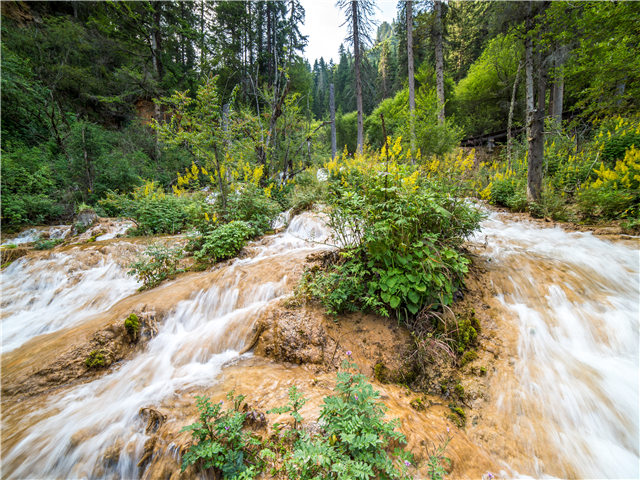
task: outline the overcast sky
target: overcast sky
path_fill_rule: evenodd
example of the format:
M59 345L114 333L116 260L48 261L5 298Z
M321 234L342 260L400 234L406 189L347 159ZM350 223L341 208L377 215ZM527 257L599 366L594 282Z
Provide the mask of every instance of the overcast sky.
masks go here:
M305 25L301 28L301 32L308 37L308 44L305 51L305 55L311 65L322 56L327 63L332 57L335 63L339 62L338 50L346 35L346 26L340 27L344 20L344 14L335 6L336 0L302 0L301 2L305 9L306 14ZM377 0L378 7L377 14L377 20L381 23L386 20L390 24L396 15L397 0ZM376 35L374 30L372 36Z

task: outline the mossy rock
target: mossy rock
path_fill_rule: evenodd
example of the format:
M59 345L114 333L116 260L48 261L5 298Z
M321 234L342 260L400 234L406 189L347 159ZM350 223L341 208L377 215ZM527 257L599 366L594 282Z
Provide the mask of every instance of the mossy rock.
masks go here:
M464 428L466 424L466 414L463 409L454 404L449 404L449 407L451 410L453 412L446 417L451 420L458 428Z
M470 363L478 358L478 353L474 350L470 350L465 353L463 357L461 362L461 366L464 366Z
M424 403L420 397L416 398L410 402L410 405L414 410L419 411L425 410L426 407Z
M383 383L388 383L389 379L389 370L381 361L375 365L374 370L374 377L378 382Z
M140 323L137 315L131 313L125 320L124 324L128 334L134 341L138 338L138 334L140 327Z
M109 362L108 356L103 353L103 350L95 350L90 353L88 357L85 361L85 365L89 368L94 369L99 369L108 366Z

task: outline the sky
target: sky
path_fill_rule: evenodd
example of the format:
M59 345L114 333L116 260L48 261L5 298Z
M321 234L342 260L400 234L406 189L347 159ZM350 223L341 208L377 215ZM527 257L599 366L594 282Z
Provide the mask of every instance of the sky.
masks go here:
M344 22L344 14L335 6L336 0L302 0L301 3L306 10L305 25L301 28L301 32L308 37L308 43L304 55L312 66L316 59L323 57L327 62L332 58L337 64L339 45L343 43L347 32L346 26L340 27ZM376 20L380 23L386 20L389 24L397 15L397 0L377 0ZM375 36L374 30L371 36Z

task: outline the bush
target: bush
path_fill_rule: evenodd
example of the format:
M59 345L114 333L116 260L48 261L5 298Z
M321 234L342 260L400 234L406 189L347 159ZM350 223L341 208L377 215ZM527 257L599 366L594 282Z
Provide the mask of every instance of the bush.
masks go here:
M195 257L198 261L215 263L219 261L234 257L245 245L247 240L253 236L254 230L247 222L239 221L235 221L220 226L207 235L202 238L202 246L201 250L195 253Z
M242 395L234 397L233 390L226 397L233 406L224 412L222 402L213 404L206 397L196 397L200 420L182 430L191 432L193 442L183 457L182 472L190 465L197 465L203 469L213 469L222 474L223 478L253 478L271 466L269 474L275 478L317 479L322 478L348 479L362 478L410 479L409 468L415 464L411 453L396 447L393 453L389 453L391 443L406 444L406 437L396 430L399 425L399 420L385 421L387 409L380 399L380 393L372 388L364 375L355 372L358 366L345 360L337 377L335 395L324 398L318 423L324 427L313 435L297 430L303 419L298 411L307 401L295 385L289 389L287 405L270 410L268 414L290 413L294 421L292 430L284 430L277 424L272 425L276 434L262 440L243 430L244 423L256 416L255 412L241 413L240 408L245 399ZM440 462L447 459L442 455L448 443L448 438L437 450L429 453L431 478L442 479Z
M139 260L129 265L130 270L126 275L135 275L143 284L140 291L154 287L158 285L164 280L180 272L178 265L184 254L181 247L170 248L164 245L158 244L154 244L147 247Z
M406 437L395 429L400 425L399 420L385 421L386 406L380 401L380 393L374 390L364 375L349 372L358 366L345 360L342 365L343 371L338 373L334 396L325 397L321 409L319 421L324 425L325 434L315 438L305 435L295 444L293 454L287 462L286 468L289 478L311 479L316 478L336 478L340 479L363 478L387 478L391 479L410 478L407 467L414 462L409 453L397 448L392 456L387 451L391 442L406 443Z
M244 184L228 197L227 209L229 221L241 221L251 225L253 236L262 235L267 231L271 229L271 225L282 209L278 203L265 195L264 190L252 184Z
M248 447L252 445L260 445L260 441L249 433L241 431L245 420L245 414L240 412L239 408L245 397L241 395L235 398L233 390L227 395L227 399L234 405L233 410L222 410L223 402L212 404L210 400L203 396L196 396L197 406L200 416L200 421L185 427L180 431L190 431L194 442L183 457L183 461L181 469L182 474L189 465L197 465L204 469L213 469L222 472L223 478L253 478L255 467L246 465L256 456Z
M128 217L136 223L136 227L130 230L130 235L145 235L174 234L184 230L187 225L188 217L187 206L192 200L188 198L183 198L165 194L162 188L155 185L155 182L148 182L144 185L136 188L132 195L121 195L114 192L108 192L105 198L99 201L99 205L111 216L117 216Z
M360 309L373 309L384 316L394 312L398 318L405 319L416 315L422 308L439 309L452 303L454 292L461 288L469 261L458 253L456 249L464 239L479 228L480 213L459 199L459 187L445 182L423 176L411 166L398 164L394 159L400 154L401 146L397 141L392 148L393 159L389 165L378 157L370 158L358 155L349 161L344 157L341 165L336 161L327 166L331 174L327 214L334 244L341 247L341 261L325 270L307 271L297 292L303 296L316 298L332 313Z
M62 243L64 243L64 239L52 239L50 240L40 240L36 241L33 247L34 250L49 250Z

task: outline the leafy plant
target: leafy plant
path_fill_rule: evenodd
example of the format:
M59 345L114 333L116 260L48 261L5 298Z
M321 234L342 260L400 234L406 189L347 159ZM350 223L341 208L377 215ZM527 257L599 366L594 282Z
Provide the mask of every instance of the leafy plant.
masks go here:
M267 411L267 414L281 414L289 412L294 421L294 430L298 429L298 423L302 423L303 419L299 412L299 411L308 401L298 389L296 385L292 385L288 392L289 402L284 406L275 408Z
M129 275L135 275L143 284L140 291L158 286L164 280L180 272L178 268L179 262L185 256L181 247L176 247L170 248L161 244L152 244L146 248L139 260L129 265L130 270L126 273Z
M408 452L397 448L392 456L386 451L391 441L406 443L406 439L402 433L395 431L399 424L397 420L385 421L386 406L380 401L380 395L367 381L365 375L350 372L358 366L346 360L342 364L342 371L338 373L337 382L335 389L336 395L325 397L321 410L319 421L324 424L325 434L314 439L305 433L295 445L293 453L286 463L286 468L289 478L311 479L324 477L341 479L362 478L388 478L392 479L409 478L408 469L413 460Z
M447 433L445 437L439 435L438 437L440 441L438 447L432 442L432 448L429 454L429 459L427 463L429 479L432 480L443 480L447 472L442 465L443 461L446 465L451 465L451 460L443 454L452 438L449 435L449 428L447 428Z
M235 221L220 226L204 237L201 250L195 253L195 258L201 262L210 262L214 263L229 258L234 257L244 246L246 242L253 234L254 230L247 222L239 221Z
M33 246L34 250L49 250L64 242L64 239L48 239L46 240L42 239L36 241Z
M181 470L182 474L189 465L197 465L204 469L212 468L220 471L225 479L253 478L256 467L248 465L251 459L258 457L247 447L260 445L260 441L242 430L245 419L245 414L240 412L239 408L245 397L241 396L234 397L234 391L228 393L227 398L235 406L230 410L222 410L223 402L212 404L209 398L202 396L196 396L200 421L184 427L181 431L189 431L194 441L184 456Z

